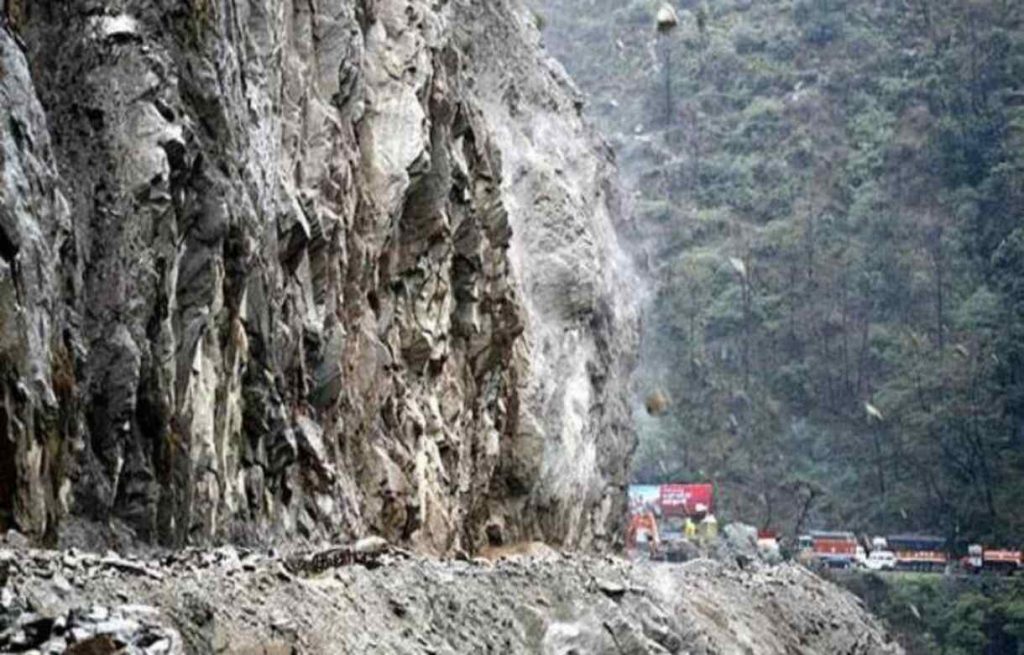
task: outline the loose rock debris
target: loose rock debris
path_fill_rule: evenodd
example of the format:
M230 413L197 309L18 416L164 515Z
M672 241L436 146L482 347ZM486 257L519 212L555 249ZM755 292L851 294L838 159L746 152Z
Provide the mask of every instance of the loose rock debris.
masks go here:
M745 571L719 561L697 560L680 565L632 563L610 557L565 556L553 559L511 556L496 562L424 559L376 539L289 556L230 547L160 555L42 551L23 548L0 550L0 565L8 572L0 591L0 653L181 655L187 653L249 654L476 653L710 654L714 653L875 655L903 652L853 596L797 566L753 563Z
M314 575L322 573L330 569L359 564L369 569L374 569L394 561L397 557L406 557L410 554L404 550L390 547L387 541L378 537L368 537L353 544L329 548L311 554L288 557L284 562L284 568L294 574Z

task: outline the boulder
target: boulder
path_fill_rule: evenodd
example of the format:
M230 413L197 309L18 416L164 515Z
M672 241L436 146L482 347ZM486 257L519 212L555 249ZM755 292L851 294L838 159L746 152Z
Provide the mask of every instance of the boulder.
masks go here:
M656 24L659 32L665 33L674 29L679 24L679 19L675 9L669 2L663 2L659 7L656 14Z

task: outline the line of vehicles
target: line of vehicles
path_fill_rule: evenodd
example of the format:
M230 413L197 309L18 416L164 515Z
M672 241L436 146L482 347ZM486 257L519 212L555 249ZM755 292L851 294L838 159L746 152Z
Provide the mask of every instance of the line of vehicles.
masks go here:
M1010 575L1024 568L1024 552L1017 550L988 548L978 544L969 545L966 555L958 558L952 555L946 539L929 535L905 534L877 537L863 543L851 532L834 532L816 531L799 537L797 559L805 564L833 568L847 568L858 567L875 571L961 572L977 574L985 573Z
M763 529L757 533L758 549L770 559L793 556L807 566L828 568L860 568L875 571L904 571L1011 575L1024 568L1024 551L987 547L980 544L972 544L959 552L943 537L918 534L899 534L860 539L850 531L813 531L798 538L795 550L781 546L786 543L775 531ZM655 559L682 561L692 554L691 546L707 546L717 538L718 523L713 512L715 487L708 483L674 483L657 485L631 485L629 489L630 513L625 539L628 552Z

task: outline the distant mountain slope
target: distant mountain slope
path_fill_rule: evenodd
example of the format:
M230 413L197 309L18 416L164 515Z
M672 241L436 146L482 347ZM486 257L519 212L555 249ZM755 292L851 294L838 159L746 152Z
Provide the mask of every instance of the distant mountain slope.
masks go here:
M996 0L886 3L821 0L672 2L681 20L673 31L657 36L654 1L538 0L534 3L548 48L560 58L586 94L588 111L610 135L634 192L633 244L654 281L643 337L640 386L646 394L661 388L673 401L667 416L642 419L637 479L709 478L717 482L726 514L790 530L834 526L871 530L921 529L964 538L1024 541L1024 174L1024 36L1021 4Z

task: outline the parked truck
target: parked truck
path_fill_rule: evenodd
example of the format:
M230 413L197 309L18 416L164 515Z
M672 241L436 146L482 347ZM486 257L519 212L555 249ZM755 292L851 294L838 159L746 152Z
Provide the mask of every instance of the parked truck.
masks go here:
M813 531L809 534L800 537L799 542L801 551L800 558L808 563L822 565L831 568L848 568L853 565L857 555L857 541L853 533L849 532L821 531Z
M886 542L888 550L892 551L895 557L895 568L899 570L920 571L942 571L947 565L949 560L945 538L927 535L903 534L886 537Z
M988 549L979 544L973 544L968 547L968 556L960 560L964 570L975 574L988 573L1007 575L1011 575L1022 568L1022 553L1018 550L1006 550Z

